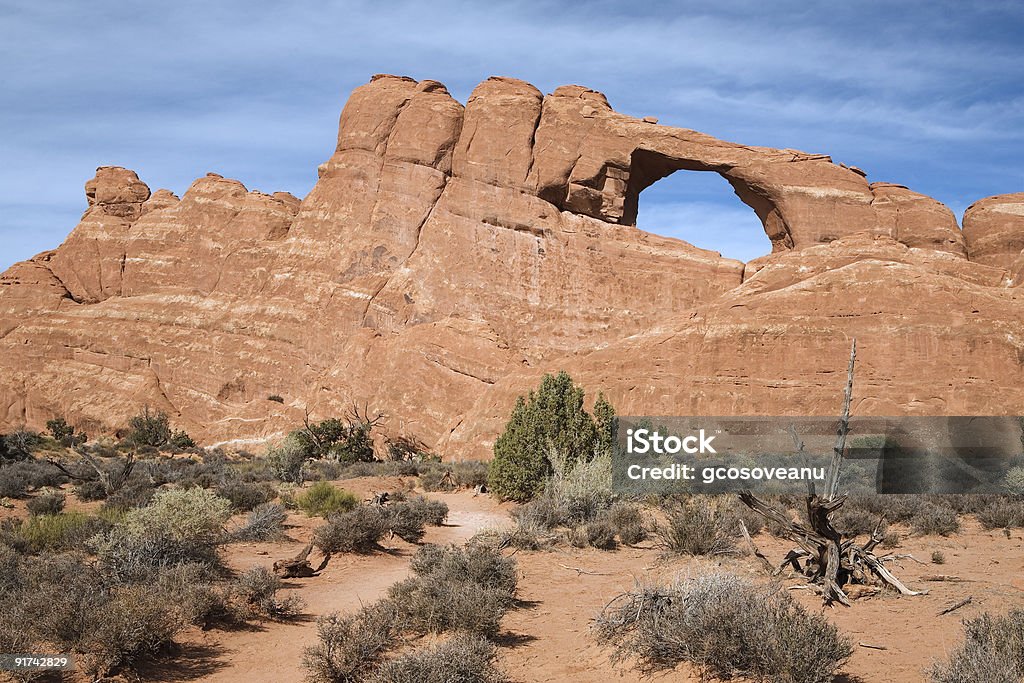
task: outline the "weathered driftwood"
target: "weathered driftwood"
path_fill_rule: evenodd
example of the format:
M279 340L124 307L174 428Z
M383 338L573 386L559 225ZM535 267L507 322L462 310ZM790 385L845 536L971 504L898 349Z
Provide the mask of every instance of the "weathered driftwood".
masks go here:
M275 574L281 578L306 578L314 576L320 571L326 567L330 557L326 556L319 567L314 569L308 559L313 547L312 541L297 555L293 558L289 559L278 560L273 563L273 570Z
M957 602L952 605L947 607L939 612L937 616L941 616L952 612L972 603L973 599L973 596L969 596Z
M920 580L924 582L947 582L958 583L968 581L958 576L940 574L938 575L926 575L921 577Z
M799 545L789 552L777 569L756 548L741 523L741 530L753 552L770 574L777 575L787 567L807 577L821 593L826 604L837 602L847 606L851 604L843 586L882 583L906 595L921 595L903 584L884 564L883 559L874 554L874 548L882 541L880 520L867 543L858 547L852 538L846 539L832 526L831 518L847 499L838 493L849 423L856 355L856 340L852 341L846 386L835 446L826 479L824 495L819 496L810 482L806 502L808 525L791 520L786 513L746 491L739 496L742 502L771 522L781 536ZM795 444L802 449L802 442L793 434Z

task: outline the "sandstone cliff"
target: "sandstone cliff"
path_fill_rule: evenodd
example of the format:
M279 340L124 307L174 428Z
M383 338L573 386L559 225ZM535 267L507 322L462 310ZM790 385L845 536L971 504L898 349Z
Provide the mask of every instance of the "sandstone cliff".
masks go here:
M211 174L194 182L180 199L164 189L153 192L130 170L102 166L86 185L88 209L62 246L12 267L0 277L0 431L61 415L93 432L120 425L144 403L169 411L177 424L205 442L266 438L296 424L306 406L316 415L338 414L354 401L388 413L390 431L416 434L451 457L485 456L515 397L545 372L565 368L594 391L602 387L624 413L833 414L837 406L849 336L858 336L861 350L855 410L863 414L1019 414L1024 408L1024 295L1015 285L1024 278L1024 194L982 199L966 213L964 231L943 204L898 185L874 182L823 155L748 146L617 114L599 92L567 85L546 96L524 81L493 77L477 87L464 107L438 82L378 75L352 94L341 115L337 145L307 198L249 191L239 182ZM718 172L762 221L774 253L746 264L634 228L640 191L678 169Z

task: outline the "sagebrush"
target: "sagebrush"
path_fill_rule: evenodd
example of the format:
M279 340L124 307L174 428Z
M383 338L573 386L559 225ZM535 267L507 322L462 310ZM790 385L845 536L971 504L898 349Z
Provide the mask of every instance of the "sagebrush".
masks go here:
M1024 609L1016 608L1003 615L993 615L987 612L976 618L964 621L964 641L951 653L946 661L935 664L929 672L931 679L936 683L1016 683L1024 679Z
M728 679L741 675L753 680L771 683L831 683L838 669L852 653L851 645L823 615L809 612L793 600L783 587L773 584L758 584L744 577L726 572L714 572L664 585L643 585L613 600L597 620L595 629L598 640L611 647L613 662L632 662L644 675L672 669L684 661L690 663L704 676Z

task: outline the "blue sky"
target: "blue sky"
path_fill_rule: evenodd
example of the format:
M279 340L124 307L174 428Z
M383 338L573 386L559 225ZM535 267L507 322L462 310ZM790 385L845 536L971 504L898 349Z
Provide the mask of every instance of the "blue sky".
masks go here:
M604 2L274 2L246 1L151 3L4 1L0 7L0 161L0 269L60 243L86 207L82 186L100 164L132 167L148 185L182 193L195 177L212 170L264 191L286 190L303 197L316 180L316 168L333 150L338 115L348 93L378 71L441 80L463 103L475 84L493 74L521 77L547 92L564 83L578 83L603 91L617 110L745 143L822 152L866 170L871 180L898 182L942 200L958 214L978 197L1024 190L1024 4L1013 2L821 2L646 3ZM641 199L640 226L745 259L767 252L768 243L755 218L717 175L678 172L647 190Z

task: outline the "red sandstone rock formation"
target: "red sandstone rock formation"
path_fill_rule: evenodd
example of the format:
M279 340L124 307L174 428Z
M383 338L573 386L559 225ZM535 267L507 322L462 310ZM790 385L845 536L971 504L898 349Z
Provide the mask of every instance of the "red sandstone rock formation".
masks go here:
M968 208L964 216L964 234L971 260L989 265L1007 268L1019 283L1024 265L1022 254L1024 247L1024 192L990 197L978 201Z
M1023 269L1022 194L984 199L969 210L963 234L946 206L899 185L868 182L862 171L833 164L827 156L741 145L615 113L601 93L567 85L546 96L523 81L495 77L479 85L463 108L438 82L379 75L353 93L342 113L337 146L307 198L261 194L215 174L197 180L180 199L164 189L153 193L129 170L103 166L86 186L89 209L64 244L0 275L0 430L61 415L93 431L119 426L144 403L169 411L175 422L206 442L264 438L295 425L307 405L315 415L338 414L354 400L388 413L390 431L415 434L453 457L486 456L515 398L544 372L566 368L592 391L603 388L622 411L637 413L835 413L850 335L860 340L857 412L879 414L1018 413L1024 406L1024 309L1016 283ZM634 228L640 191L680 169L719 172L761 219L774 253L747 264Z

